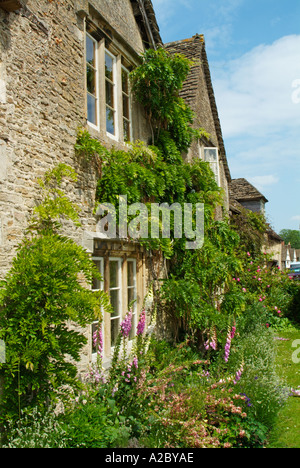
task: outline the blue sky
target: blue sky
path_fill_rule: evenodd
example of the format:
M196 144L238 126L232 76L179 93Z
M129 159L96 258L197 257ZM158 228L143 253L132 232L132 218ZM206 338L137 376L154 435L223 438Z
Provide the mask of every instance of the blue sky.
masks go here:
M197 33L204 34L210 67L229 165L233 178L245 177L265 195L269 202L266 206L267 219L277 232L283 229L299 229L300 225L300 0L206 0L152 0L164 43L191 37Z

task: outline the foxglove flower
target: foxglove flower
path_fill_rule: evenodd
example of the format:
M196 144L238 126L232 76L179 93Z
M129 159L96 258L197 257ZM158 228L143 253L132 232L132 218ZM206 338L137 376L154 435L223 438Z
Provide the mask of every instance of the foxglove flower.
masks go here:
M124 338L128 338L130 332L132 327L132 310L130 310L127 314L125 318L121 324L121 331L120 331Z
M137 335L142 335L144 332L146 321L146 312L144 308L143 311L141 313L139 322L137 326Z

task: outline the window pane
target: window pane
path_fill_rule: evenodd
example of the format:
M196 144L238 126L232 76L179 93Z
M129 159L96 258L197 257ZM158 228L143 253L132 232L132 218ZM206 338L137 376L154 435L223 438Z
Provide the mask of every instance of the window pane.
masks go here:
M110 288L120 287L119 286L119 273L118 275L119 269L119 262L117 261L111 261L109 262L110 272Z
M106 53L105 56L105 75L109 80L113 82L114 81L113 66L114 60L111 56Z
M96 78L96 73L94 69L92 69L88 64L87 66L87 88L88 92L94 95L96 95L96 81L95 76Z
M132 261L128 261L127 264L127 285L130 286L134 286L134 263Z
M110 106L112 108L114 108L114 85L113 85L109 82L106 79L106 104Z
M95 42L88 36L86 36L86 58L87 62L95 67Z
M106 128L107 132L113 135L115 135L115 112L112 110L108 108L106 110Z
M97 125L96 111L96 101L95 97L90 95L91 94L87 94L87 105L88 121L93 124L96 125Z
M210 162L217 162L217 150L213 148L211 149L207 148L205 149L204 150L204 157L205 161Z
M130 139L130 125L129 121L128 121L124 119L123 120L123 131L124 141L129 141Z
M97 278L93 278L92 289L101 289L101 281ZM98 271L101 272L101 262L99 261L94 261L94 263Z
M120 290L118 289L114 290L111 290L110 293L110 299L111 305L114 311L111 315L112 318L120 316L120 302L119 300Z
M123 116L129 120L130 116L129 111L129 100L128 96L127 96L123 94Z
M128 72L122 68L122 91L128 95L129 93L128 76Z
M115 320L111 320L111 346L114 347L116 343L119 331L119 326L120 322L119 319L113 319Z
M130 305L136 298L135 295L135 288L128 288L128 296L127 294L128 300L128 309Z

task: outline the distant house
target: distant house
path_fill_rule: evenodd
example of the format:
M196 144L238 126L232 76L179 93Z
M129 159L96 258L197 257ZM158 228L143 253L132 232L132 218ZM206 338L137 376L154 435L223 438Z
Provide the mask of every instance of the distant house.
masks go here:
M242 208L257 213L265 214L265 206L268 201L264 195L254 186L244 178L232 179L229 188L230 210L231 214L238 214ZM282 267L282 239L270 226L265 233L265 244L264 249L272 256L271 265Z
M237 202L245 208L254 212L261 213L265 213L265 205L268 201L264 195L260 193L256 187L255 187L249 182L244 178L240 178L232 180L229 186L230 201Z
M282 246L282 269L288 269L290 268L292 263L295 263L300 261L300 249L293 249L290 243L287 246L283 241Z

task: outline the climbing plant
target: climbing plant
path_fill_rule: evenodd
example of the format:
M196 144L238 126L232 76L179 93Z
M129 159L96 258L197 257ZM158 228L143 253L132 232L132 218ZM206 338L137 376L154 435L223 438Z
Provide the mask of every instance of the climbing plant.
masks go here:
M197 158L187 163L182 156L182 152L188 150L194 138L210 137L204 130L192 128L194 117L193 112L178 95L190 69L193 64L181 55L171 55L163 49L156 51L150 50L145 52L142 64L131 73L132 88L136 99L144 106L153 134L152 145L148 146L141 142L130 143L126 151L114 150L108 151L95 143L86 130L80 129L75 149L86 159L101 161L102 172L97 185L97 202L108 202L118 206L118 195L126 195L129 204L140 202L145 204L166 202L170 205L176 203L204 204L205 240L203 249L189 252L186 249L185 239L176 239L172 229L169 239L142 239L140 240L151 252L160 252L169 259L169 278L165 280L160 291L162 301L160 305L172 315L172 322L188 331L199 329L204 326L208 317L217 311L218 296L232 272L239 264L234 255L234 250L238 243L238 235L230 229L226 221L215 221L215 208L223 204L222 191L218 186L208 163Z

